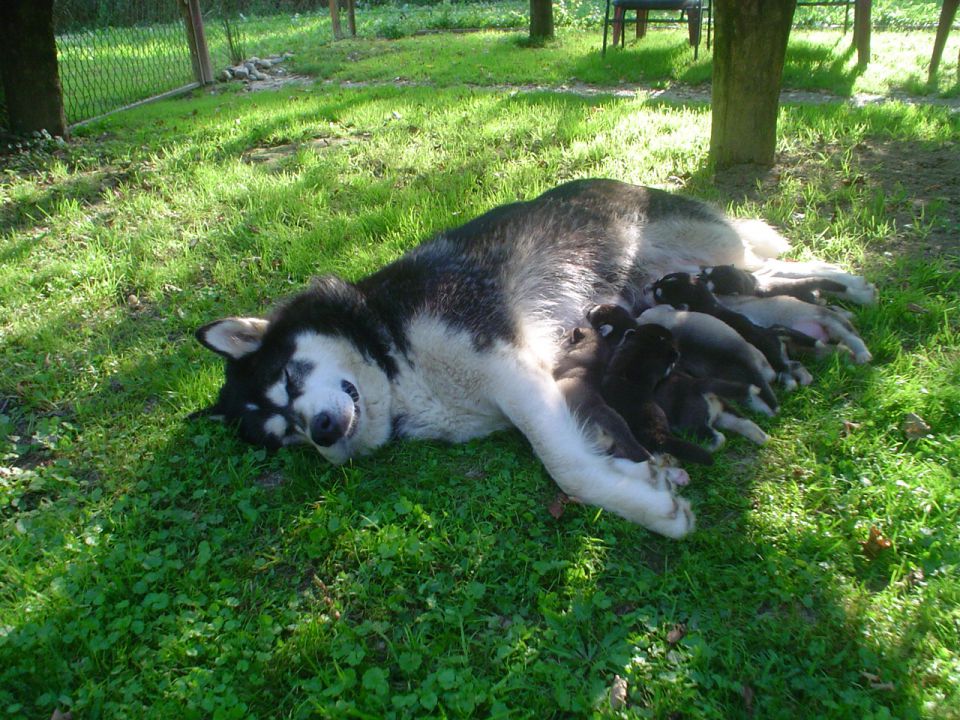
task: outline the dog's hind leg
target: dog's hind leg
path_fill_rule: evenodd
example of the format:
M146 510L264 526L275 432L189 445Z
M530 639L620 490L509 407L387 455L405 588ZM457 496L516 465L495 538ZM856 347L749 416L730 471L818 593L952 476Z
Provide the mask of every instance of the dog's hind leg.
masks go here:
M845 299L856 304L869 305L876 303L876 287L861 276L850 274L833 264L820 261L809 261L795 262L770 259L765 261L761 267L754 271L762 286L778 278L791 279L814 279L833 282L843 287L839 289L824 288L835 297Z
M688 501L674 494L674 484L666 472L648 462L637 463L604 455L590 443L568 406L550 372L534 358L519 358L511 345L490 354L487 377L492 399L512 423L525 435L552 478L565 493L587 503L596 505L666 536L676 538L686 535L694 528L695 520Z

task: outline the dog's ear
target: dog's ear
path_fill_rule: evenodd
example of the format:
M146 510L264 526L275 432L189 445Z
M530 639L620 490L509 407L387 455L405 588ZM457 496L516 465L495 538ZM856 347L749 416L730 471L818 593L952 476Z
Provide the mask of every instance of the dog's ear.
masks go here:
M227 318L204 325L196 331L195 336L200 343L217 354L227 358L236 360L256 351L260 347L263 336L269 324L267 320L259 318Z

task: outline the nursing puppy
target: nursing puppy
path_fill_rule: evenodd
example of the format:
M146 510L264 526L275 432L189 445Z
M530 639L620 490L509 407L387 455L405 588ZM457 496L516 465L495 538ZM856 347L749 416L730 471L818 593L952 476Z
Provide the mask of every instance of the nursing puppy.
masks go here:
M658 384L669 375L680 357L670 331L660 326L651 324L626 331L619 344L615 349L603 375L601 386L603 399L625 419L632 432L642 445L652 451L669 453L680 460L710 465L714 461L709 452L698 446L673 435L667 415L655 400L655 390Z
M808 303L822 304L821 293L829 293L845 297L848 287L842 283L825 278L792 278L764 277L762 286L759 278L750 272L730 265L703 268L698 277L708 290L717 295L737 295L762 297L779 296L791 296Z
M669 305L659 305L643 312L637 320L639 324L658 324L670 329L677 341L681 354L680 367L693 376L703 378L718 378L759 387L759 394L748 402L751 409L770 415L774 415L780 406L770 385L776 374L762 353L749 343L738 333L723 322L707 314L677 310Z
M727 429L743 435L757 444L764 444L769 438L761 428L748 419L742 417L729 403L734 402L747 406L757 402L759 390L756 386L714 378L698 378L675 368L657 384L654 395L655 401L665 413L674 432L688 432L698 439L707 442L713 451L725 443L725 436L715 428ZM613 304L596 306L588 312L588 319L610 344L617 345L628 331L640 327L624 308Z
M797 384L806 385L812 382L812 376L799 362L791 360L787 355L784 341L775 329L756 325L746 317L720 304L712 292L698 279L687 273L678 272L666 275L655 282L652 287L655 301L659 304L668 304L679 310L689 310L714 316L734 329L748 342L759 350L777 373L778 380L788 389L794 389Z
M553 373L555 379L569 407L586 426L598 433L597 443L614 456L638 462L651 460L651 453L638 443L624 418L605 402L600 390L609 360L613 354L613 348L592 328L576 327L563 336Z

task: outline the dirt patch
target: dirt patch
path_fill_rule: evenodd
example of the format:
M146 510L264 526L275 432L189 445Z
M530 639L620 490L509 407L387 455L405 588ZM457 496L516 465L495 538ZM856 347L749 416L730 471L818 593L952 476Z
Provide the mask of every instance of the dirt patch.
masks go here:
M320 152L349 144L355 141L355 138L341 137L322 137L308 140L269 147L254 148L243 153L242 158L245 162L261 165L270 171L280 170L301 150Z
M304 75L292 74L287 74L279 75L270 75L264 80L251 80L246 83L246 91L251 92L256 92L268 90L274 90L293 85L307 85L316 82L313 78Z
M855 147L854 160L866 187L883 193L887 200L888 212L897 229L895 236L886 240L879 250L922 258L952 257L954 263L960 262L960 148L956 142L934 147L915 142L889 141L866 141Z
M747 165L732 168L717 175L713 182L729 202L749 201L761 202L775 192L782 178L786 176L829 189L836 189L842 185L858 185L863 203L874 198L883 198L882 219L889 222L894 231L872 241L870 251L876 255L887 254L922 259L941 259L960 268L960 143L950 142L935 146L914 141L868 139L851 148L823 145L801 155L782 155L772 169ZM828 218L835 210L832 204L810 209Z

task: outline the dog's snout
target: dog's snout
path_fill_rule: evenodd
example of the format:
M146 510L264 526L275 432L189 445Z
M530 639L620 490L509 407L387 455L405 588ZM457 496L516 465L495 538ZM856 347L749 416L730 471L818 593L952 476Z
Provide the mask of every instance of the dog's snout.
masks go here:
M314 416L310 424L310 435L312 440L318 445L324 447L329 447L338 441L344 434L344 427L334 416L326 412L322 412Z

